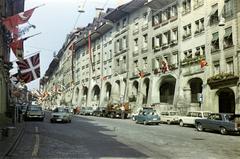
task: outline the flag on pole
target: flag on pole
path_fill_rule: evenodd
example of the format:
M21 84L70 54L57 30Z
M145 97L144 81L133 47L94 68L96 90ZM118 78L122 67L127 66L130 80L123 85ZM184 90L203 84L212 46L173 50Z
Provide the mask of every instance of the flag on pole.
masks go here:
M88 49L90 61L90 64L93 70L92 64L92 60L91 47L91 32L89 29L88 34Z
M23 61L24 54L23 56L24 52L23 54L24 50L24 47L23 42L29 38L37 35L41 33L38 33L24 38L22 39L16 40L10 43L10 46L13 52L17 58L17 59L21 61L22 59Z
M208 65L207 61L205 59L201 59L200 62L200 67L203 68Z
M20 78L26 83L28 83L40 77L40 62L39 53L35 54L37 55L32 56L29 58L25 59L22 61L18 61L16 62L20 70Z
M23 54L24 50L23 45L23 41L27 39L28 38L24 38L24 39L17 40L10 43L10 46L13 52L17 58L17 59L21 61L22 60L23 60L24 55Z
M16 28L18 25L26 23L30 18L32 15L34 11L37 7L36 7L34 8L33 8L24 12L19 13L15 15L8 17L5 19L4 18L2 22L8 30L13 33Z
M167 73L165 72L169 71L169 66L167 61L165 57L162 56L162 67L161 68L163 73Z
M140 71L138 75L140 78L143 78L145 75L143 71Z
M14 73L16 74L11 75L10 80L12 84L14 87L18 87L21 83L20 81L20 77L18 76L20 76L19 71L18 73Z

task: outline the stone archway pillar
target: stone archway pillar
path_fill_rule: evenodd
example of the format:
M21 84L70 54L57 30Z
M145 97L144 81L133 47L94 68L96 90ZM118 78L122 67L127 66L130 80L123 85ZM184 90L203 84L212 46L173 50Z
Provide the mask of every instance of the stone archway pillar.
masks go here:
M235 112L236 114L240 114L240 82L237 87L237 90L235 100Z
M191 90L190 86L186 86L188 87L184 87L183 92L184 90L184 98L187 105L189 105L191 102Z
M150 82L149 93L150 98L148 99L150 99L149 103L153 104L156 103L160 103L160 99L159 94L160 94L159 90L159 86L157 82L158 82L158 78L156 77L152 77Z

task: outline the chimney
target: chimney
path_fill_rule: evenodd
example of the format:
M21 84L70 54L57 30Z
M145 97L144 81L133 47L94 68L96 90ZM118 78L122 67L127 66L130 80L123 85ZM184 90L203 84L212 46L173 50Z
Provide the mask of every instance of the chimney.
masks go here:
M104 9L102 8L95 8L96 12L96 13L95 17L98 18L100 14Z

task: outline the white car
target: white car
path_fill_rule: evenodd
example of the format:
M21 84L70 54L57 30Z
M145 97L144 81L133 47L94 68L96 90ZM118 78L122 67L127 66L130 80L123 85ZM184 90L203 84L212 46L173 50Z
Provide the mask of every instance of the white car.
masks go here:
M179 116L179 124L182 128L185 125L195 125L195 120L198 119L207 118L211 112L209 111L191 111L189 112L188 112L186 116Z
M162 123L166 123L170 125L171 124L175 124L179 123L179 113L176 111L167 111L165 112L161 112L161 121Z

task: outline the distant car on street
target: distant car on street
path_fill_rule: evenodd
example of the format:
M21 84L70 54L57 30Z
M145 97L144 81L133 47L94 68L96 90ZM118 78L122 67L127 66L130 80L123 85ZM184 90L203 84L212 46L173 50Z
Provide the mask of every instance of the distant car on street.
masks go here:
M24 116L24 120L34 119L38 119L42 121L43 121L45 116L44 111L43 111L41 106L37 105L32 105L28 106L25 112Z
M179 123L179 116L178 118L179 114L177 111L164 111L166 112L161 112L161 121L162 123L166 123L170 125L171 124L175 124Z
M213 113L209 115L207 119L196 119L195 122L196 129L199 131L202 131L206 129L220 131L220 133L224 135L228 133L229 132L240 132L240 114L235 114L217 113Z
M72 114L69 109L69 108L62 107L58 107L56 108L52 111L50 121L51 123L56 122L66 122L70 123L72 118Z
M136 117L135 115L136 123L143 123L145 125L150 124L154 124L158 125L160 122L160 116L157 114L156 110L153 110L149 109L151 110L146 110L140 111L138 115Z
M106 108L104 107L98 107L93 111L92 115L94 116L101 117L105 116L106 112Z
M194 126L195 125L195 121L196 119L207 118L211 112L209 111L191 111L189 112L188 112L186 116L179 116L179 124L182 128L185 125L190 125Z
M132 113L131 116L132 120L135 121L136 119L137 114L138 115L140 111L150 110L154 110L153 109L152 107L141 107L143 108L138 108L137 111Z

